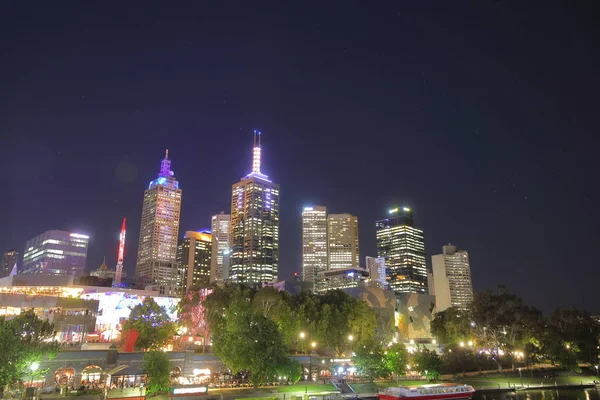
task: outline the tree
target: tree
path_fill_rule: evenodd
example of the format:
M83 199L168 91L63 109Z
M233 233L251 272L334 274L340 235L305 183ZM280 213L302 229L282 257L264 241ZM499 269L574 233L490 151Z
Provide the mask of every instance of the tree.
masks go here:
M468 312L451 307L444 311L436 313L431 325L431 333L442 346L449 348L454 348L462 341L469 337L471 317Z
M405 374L407 365L409 361L409 354L404 344L395 343L389 347L385 353L385 360L386 366L389 371L394 374L399 375Z
M206 288L200 288L191 290L185 294L180 304L181 318L181 324L187 328L189 333L195 336L197 335L202 337L202 353L205 353L206 345L210 339L210 334L208 313L204 303L205 303L207 297L212 293L212 289Z
M124 332L131 330L137 331L139 335L135 345L136 348L144 350L155 350L164 347L172 338L176 332L176 326L170 319L165 308L160 306L150 297L146 297L143 303L132 308L129 318L125 323L123 327Z
M302 375L302 368L299 362L295 360L289 360L288 358L288 362L281 368L280 373L281 375L286 377L288 381L292 382L292 384L296 384L300 379Z
M442 361L439 355L433 350L425 348L419 348L412 356L412 365L414 365L414 369L422 374L424 374L429 381L439 378L442 367Z
M214 353L219 356L226 366L234 371L250 371L250 381L255 387L270 380L288 365L287 350L280 331L277 325L262 313L253 312L249 291L241 290L232 295L231 301L226 308L223 317L217 321L213 328L213 345Z
M2 360L0 364L0 394L5 386L21 379L31 373L29 368L33 362L39 362L45 354L52 359L58 350L59 345L54 339L55 335L54 326L46 320L39 319L32 310L29 310L9 320L4 317L0 317L0 352Z
M356 350L353 360L360 374L364 375L371 383L376 379L389 376L391 372L387 365L384 352L380 344L373 342L364 345Z
M147 395L168 391L170 386L170 378L171 368L170 361L166 353L159 351L150 351L145 353L143 359L143 369L148 375Z
M551 361L558 362L565 368L579 371L578 363L582 363L592 365L597 362L598 356L598 339L600 335L600 328L587 311L583 311L573 307L569 308L559 308L550 315L547 321L542 338L542 347L545 353Z
M501 353L510 354L524 348L542 315L539 311L526 305L522 298L511 293L506 287L501 285L496 293L488 291L476 294L472 307L472 324L471 335L479 347L488 352L497 363L499 369L503 369L500 360Z

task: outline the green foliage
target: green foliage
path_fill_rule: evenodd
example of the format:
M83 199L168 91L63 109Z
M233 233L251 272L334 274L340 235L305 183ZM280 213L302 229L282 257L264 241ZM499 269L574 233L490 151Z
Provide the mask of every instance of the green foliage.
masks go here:
M136 349L149 350L156 350L161 348L167 344L176 333L176 325L170 319L165 308L158 305L151 297L147 297L143 303L132 308L130 316L123 326L125 333L129 330L134 329L140 333L135 345Z
M0 351L2 361L0 365L0 389L6 385L27 377L31 376L30 366L35 362L39 362L43 356L54 357L59 347L58 343L54 340L54 326L47 321L37 318L32 309L8 320L0 316Z
M406 371L406 367L409 362L409 354L404 344L395 343L389 347L385 353L385 358L386 368L392 373L398 375L403 375Z
M289 362L285 345L277 324L260 312L254 312L248 290L240 290L233 294L223 316L213 327L213 345L214 351L229 368L234 371L240 371L245 370L250 372L250 381L255 387L270 380L279 372L286 368Z
M302 375L302 368L299 362L295 360L289 360L288 358L288 362L282 366L278 374L286 377L288 381L292 382L292 384L296 384L300 379Z
M447 372L470 371L477 369L489 369L490 362L494 362L498 369L537 362L559 363L564 368L577 371L580 364L594 365L597 361L599 353L598 346L600 334L600 327L588 312L571 308L559 308L546 318L536 309L525 304L522 298L511 293L503 285L494 292L487 291L475 294L475 299L469 312L449 308L443 312L437 313L431 325L432 334L445 349L442 361ZM459 347L460 342L466 343L472 342L473 346Z
M150 351L145 353L143 359L143 369L148 375L147 395L150 395L163 392L168 391L170 386L170 381L171 365L167 355L161 351Z
M442 361L439 355L435 351L425 348L420 348L412 355L411 360L412 358L411 364L415 370L426 376L428 380L432 380L438 378L442 369Z
M452 348L457 346L462 341L469 337L471 317L469 313L452 307L450 307L444 311L436 313L435 317L431 323L431 333L441 345Z
M391 371L388 367L383 349L382 349L381 345L375 342L370 342L372 343L365 344L356 350L353 360L358 370L358 372L372 382L376 379L387 377L390 375Z

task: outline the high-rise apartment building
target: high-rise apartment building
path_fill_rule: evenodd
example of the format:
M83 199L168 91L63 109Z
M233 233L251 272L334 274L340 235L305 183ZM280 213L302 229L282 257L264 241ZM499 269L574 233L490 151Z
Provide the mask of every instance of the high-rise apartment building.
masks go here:
M369 272L370 283L374 286L385 288L387 285L386 274L385 261L385 257L372 257L366 256L366 268Z
M228 279L229 275L230 247L230 215L222 212L220 214L212 216L211 220L212 238L212 250L210 274L210 283L222 284Z
M196 231L186 231L185 236L180 242L177 249L177 262L179 271L178 276L179 276L177 284L182 294L194 287L204 286L208 285L210 281L210 277L212 250L212 238L210 232L206 231L194 232Z
M161 163L160 171L156 180L151 181L144 193L140 234L135 276L145 284L173 285L176 281L177 273L176 257L177 251L182 192L171 168L171 162L168 158L168 149Z
M280 198L279 185L269 180L267 175L262 174L260 170L261 162L260 132L254 132L254 140L252 172L233 185L232 191L230 235L231 251L229 280L233 282L255 284L277 280L279 265L279 202Z
M338 269L359 268L359 247L358 224L358 218L350 214L330 214L328 217L328 240L329 270Z
M22 266L20 272L24 274L65 275L81 276L85 273L87 253L89 237L82 234L56 230L50 230L29 240L26 243Z
M315 282L319 273L328 269L328 251L327 228L327 214L326 207L322 206L313 206L311 207L305 207L302 214L302 279L306 282Z
M15 249L10 249L3 253L2 263L0 271L0 278L8 276L11 272L13 268L17 263L19 254Z
M432 256L432 267L433 285L436 302L436 308L438 312L443 311L450 307L454 307L465 311L473 301L473 292L468 252L464 250L460 250L455 246L449 244L444 246L442 254Z
M406 207L389 210L390 217L376 221L377 253L378 257L384 257L385 261L387 280L391 290L397 293L417 293L424 294L428 293L428 286L423 231L414 226L412 211Z

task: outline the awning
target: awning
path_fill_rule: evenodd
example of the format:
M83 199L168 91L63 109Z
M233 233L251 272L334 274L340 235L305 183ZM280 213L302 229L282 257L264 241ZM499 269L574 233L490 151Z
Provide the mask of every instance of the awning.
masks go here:
M125 365L121 365L114 368L109 371L106 372L107 375L114 376L127 376L146 375L146 372L137 367Z

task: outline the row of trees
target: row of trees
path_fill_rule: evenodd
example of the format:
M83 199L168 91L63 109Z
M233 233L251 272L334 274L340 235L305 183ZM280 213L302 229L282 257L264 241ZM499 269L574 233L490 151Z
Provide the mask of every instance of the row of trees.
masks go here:
M380 318L364 301L357 300L341 291L331 291L319 296L305 291L293 296L286 292L270 287L256 289L238 285L228 285L210 289L200 289L188 293L181 303L182 324L195 334L204 337L218 338L222 321L231 306L239 306L240 299L244 299L245 303L252 313L262 316L275 324L286 351L308 352L312 347L313 341L318 347L320 352L339 356L346 353L354 347L360 346L373 340L388 342L393 333L393 319Z
M467 311L451 308L436 314L431 326L432 334L444 348L443 359L448 370L466 371L471 370L486 369L493 365L500 370L507 367L513 367L517 364L548 362L573 370L578 370L578 365L583 364L594 365L598 363L600 326L588 312L574 308L559 308L545 317L539 310L525 304L522 298L508 291L507 287L501 286L494 292L489 291L477 293L471 308Z
M355 348L360 348L374 342L389 340L393 331L393 320L382 321L365 302L357 300L340 291L332 291L320 296L305 292L293 296L270 287L258 289L237 285L227 285L223 287L204 288L193 291L184 298L181 304L182 324L187 327L188 331L205 338L211 337L214 351L232 371L248 371L251 382L255 385L271 380L274 375L284 376L295 383L301 376L300 366L288 359L289 352L308 352L318 348L320 354L347 355Z

